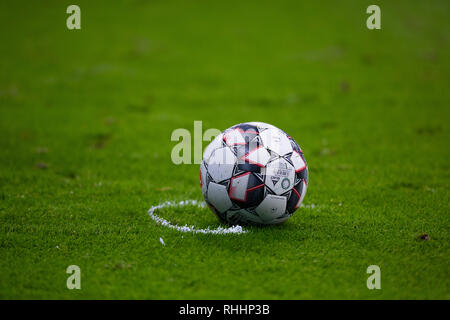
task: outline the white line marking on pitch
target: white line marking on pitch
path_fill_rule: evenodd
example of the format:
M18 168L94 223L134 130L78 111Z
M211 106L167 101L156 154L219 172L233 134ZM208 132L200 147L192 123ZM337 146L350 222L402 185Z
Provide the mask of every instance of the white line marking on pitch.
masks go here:
M198 229L194 226L179 226L168 221L158 216L154 213L156 210L168 207L181 207L189 205L194 206L201 208L205 207L205 202L199 202L196 200L186 200L178 202L169 201L153 206L147 211L149 215L156 223L181 232L186 232L206 234L240 234L248 232L238 225L227 228L224 228L220 226L215 229L211 229L208 227L205 229Z

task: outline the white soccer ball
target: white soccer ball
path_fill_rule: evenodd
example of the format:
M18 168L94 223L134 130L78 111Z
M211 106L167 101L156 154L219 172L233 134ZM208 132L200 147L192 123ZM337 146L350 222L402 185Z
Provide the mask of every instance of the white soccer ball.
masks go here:
M306 162L301 149L294 139L281 130L271 125L260 122L250 122L236 125L224 131L215 138L204 151L203 160L200 166L200 185L206 203L221 221L232 224L278 224L288 219L297 209L303 201L308 183L308 171Z

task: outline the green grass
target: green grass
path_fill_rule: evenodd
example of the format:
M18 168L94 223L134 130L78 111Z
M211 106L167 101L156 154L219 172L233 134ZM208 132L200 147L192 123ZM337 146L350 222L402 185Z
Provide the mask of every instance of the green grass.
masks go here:
M278 4L262 1L191 2L153 1L77 1L82 10L82 30L69 32L65 25L67 1L5 1L0 4L0 298L65 299L189 299L312 299L449 299L450 254L449 241L449 148L450 94L449 1L377 1L382 11L382 30L370 31L365 27L366 9L371 1L282 2ZM155 224L146 213L149 207L167 200L202 199L198 181L198 165L173 165L169 154L176 143L169 140L175 128L193 129L193 120L203 120L203 128L224 128L245 121L264 121L280 127L294 137L303 149L310 169L310 185L302 208L282 226L249 229L247 234L219 236L183 234ZM188 208L158 211L158 215L176 223L219 226L215 216L207 209ZM72 264L81 266L82 290L67 290L65 269ZM381 290L366 289L366 268L373 264L381 266ZM429 235L427 242L418 238L423 232Z

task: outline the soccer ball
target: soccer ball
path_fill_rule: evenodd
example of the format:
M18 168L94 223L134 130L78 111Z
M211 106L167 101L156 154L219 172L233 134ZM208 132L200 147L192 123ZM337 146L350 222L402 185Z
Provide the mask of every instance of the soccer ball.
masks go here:
M204 151L203 160L200 166L200 186L206 203L222 222L233 224L277 224L285 221L294 213L303 201L308 183L308 171L306 162L301 149L292 137L276 127L262 122L250 122L236 125L224 131L215 138Z

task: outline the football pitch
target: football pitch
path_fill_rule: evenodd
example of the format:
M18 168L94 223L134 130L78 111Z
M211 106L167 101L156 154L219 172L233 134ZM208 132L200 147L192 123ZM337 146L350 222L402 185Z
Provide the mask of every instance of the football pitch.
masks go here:
M2 1L0 5L0 299L450 299L449 139L450 103L450 5L448 1L272 1L135 1L76 1L81 9L81 30L69 30L66 26L68 1ZM214 234L183 232L157 223L148 213L150 207L169 201L203 200L199 184L199 164L173 164L171 154L178 141L171 141L172 132L182 127L190 132L194 151L194 121L201 121L203 132L210 128L225 129L240 122L258 121L273 124L290 134L302 147L309 169L309 187L302 205L291 218L281 225L266 227L243 227L244 233ZM224 226L208 208L191 205L162 207L153 213L173 225L215 229ZM377 3L381 9L381 30L369 30L366 26L368 5ZM81 271L81 290L69 290L66 285L69 265L78 265ZM368 266L380 266L381 289L368 290Z

